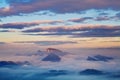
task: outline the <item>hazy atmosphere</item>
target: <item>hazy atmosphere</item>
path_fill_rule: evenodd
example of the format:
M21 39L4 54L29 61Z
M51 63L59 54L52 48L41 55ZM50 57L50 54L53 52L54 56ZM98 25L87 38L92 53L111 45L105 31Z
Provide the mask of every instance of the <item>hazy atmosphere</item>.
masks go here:
M120 0L0 0L0 80L119 80L120 78Z

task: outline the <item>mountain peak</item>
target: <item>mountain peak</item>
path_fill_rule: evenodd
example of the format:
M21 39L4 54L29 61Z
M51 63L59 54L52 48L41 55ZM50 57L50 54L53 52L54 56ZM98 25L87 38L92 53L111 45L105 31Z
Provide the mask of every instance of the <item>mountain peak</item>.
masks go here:
M41 60L44 61L48 61L55 62L59 62L61 59L59 56L53 53L50 54L46 56L46 57Z
M102 71L94 69L88 69L81 71L80 74L85 75L100 75L104 74Z
M46 49L48 53L57 52L63 52L61 50L53 48L48 48Z

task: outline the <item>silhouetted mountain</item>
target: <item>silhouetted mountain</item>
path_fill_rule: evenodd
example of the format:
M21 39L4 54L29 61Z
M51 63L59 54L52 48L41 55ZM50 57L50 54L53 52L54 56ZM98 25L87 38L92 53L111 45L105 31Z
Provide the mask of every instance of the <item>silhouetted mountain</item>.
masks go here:
M102 71L94 69L88 69L81 71L80 74L85 75L100 75L104 74Z
M0 67L12 67L25 65L29 65L31 64L27 61L23 62L19 62L9 61L0 61Z
M46 56L46 57L41 60L44 61L48 61L55 62L59 62L61 59L59 56L53 53L50 53L50 54Z
M18 64L12 61L0 61L0 67L9 66L17 66Z
M96 55L92 57L90 56L88 56L87 60L92 61L102 61L107 62L114 59L115 58L104 56L100 55Z

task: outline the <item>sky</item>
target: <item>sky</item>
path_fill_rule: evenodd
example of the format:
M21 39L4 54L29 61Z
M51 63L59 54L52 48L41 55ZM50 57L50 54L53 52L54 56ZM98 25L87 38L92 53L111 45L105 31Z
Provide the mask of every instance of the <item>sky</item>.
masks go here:
M33 44L39 44L39 46L47 47L50 46L62 48L62 47L67 48L101 48L116 47L120 47L120 18L120 2L117 0L73 0L65 0L63 1L57 0L10 0L0 0L0 41L3 46L3 43L18 44L22 43ZM69 46L72 45L74 46Z

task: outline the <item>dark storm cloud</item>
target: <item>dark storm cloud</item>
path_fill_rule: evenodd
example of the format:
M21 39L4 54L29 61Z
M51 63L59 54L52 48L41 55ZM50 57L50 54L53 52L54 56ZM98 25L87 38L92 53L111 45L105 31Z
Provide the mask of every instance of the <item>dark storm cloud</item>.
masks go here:
M15 15L19 15L21 13L30 13L38 11L48 10L56 13L67 13L78 12L90 9L107 9L120 10L120 1L118 0L26 0L28 1L24 0L26 1L22 0L7 0L7 2L8 2L10 6L5 8L0 8L0 16L6 16Z
M16 43L31 43L38 44L44 46L51 45L55 45L68 44L73 44L78 42L70 41L20 41L18 42L13 42Z
M116 37L120 36L120 26L106 26L102 25L94 26L96 25L91 26L87 25L89 26L75 26L69 27L71 26L67 27L56 27L42 28L36 28L30 29L23 31L23 32L28 34L28 35L67 35L71 35L71 37ZM36 34L32 34L33 32L36 33ZM37 33L35 32L41 32L37 34ZM46 33L42 33L43 32L48 32ZM29 33L31 34L29 34L27 33Z

